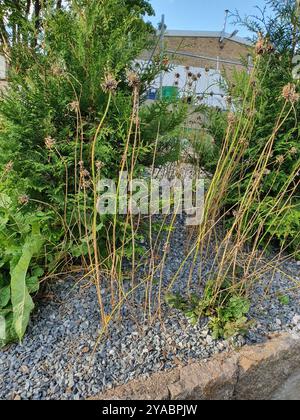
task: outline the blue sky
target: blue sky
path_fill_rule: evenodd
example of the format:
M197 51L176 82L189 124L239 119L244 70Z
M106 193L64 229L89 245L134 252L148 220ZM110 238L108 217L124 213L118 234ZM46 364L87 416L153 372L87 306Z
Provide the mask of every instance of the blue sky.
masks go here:
M238 9L242 15L254 14L256 10L254 6L264 7L266 3L265 0L150 0L152 5L156 12L156 16L150 20L156 25L160 20L162 14L165 14L166 18L166 23L169 29L196 30L202 30L221 31L224 24L224 12L226 8L233 12ZM244 29L240 28L239 36L246 36L249 34ZM229 24L227 30L227 32L233 31L235 28Z

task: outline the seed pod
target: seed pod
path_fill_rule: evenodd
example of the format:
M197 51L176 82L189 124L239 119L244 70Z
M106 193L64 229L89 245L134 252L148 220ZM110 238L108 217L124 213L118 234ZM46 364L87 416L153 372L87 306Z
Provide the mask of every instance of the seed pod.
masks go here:
M116 79L111 73L107 73L104 78L104 80L101 85L102 88L105 93L110 93L115 94L117 90L119 82Z
M299 101L300 97L299 93L297 93L296 89L296 85L290 83L283 87L282 96L284 99L292 104L294 104Z

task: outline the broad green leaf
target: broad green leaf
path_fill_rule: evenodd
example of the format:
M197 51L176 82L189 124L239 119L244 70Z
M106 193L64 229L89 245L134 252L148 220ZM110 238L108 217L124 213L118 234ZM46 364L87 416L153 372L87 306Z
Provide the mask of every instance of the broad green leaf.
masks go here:
M0 289L0 309L4 308L6 307L10 300L10 286L6 286L6 287Z
M16 266L11 269L11 298L13 307L14 321L14 327L18 337L21 340L26 330L29 320L30 314L34 307L33 301L29 293L26 283L26 277L30 263L34 255L38 253L42 245L42 239L37 227L33 227L33 233L27 239L23 247L21 256Z
M26 284L29 294L32 294L38 292L39 288L39 278L35 276L31 276L33 277L28 277L26 280Z
M6 322L5 317L0 315L0 343L4 342L2 343L4 344L6 340Z
M7 215L1 216L0 214L0 230L1 230L6 227L7 224L9 220L9 217Z
M39 267L38 267L34 269L33 272L33 276L36 277L41 278L43 276L44 272L45 272L43 268Z
M9 343L16 341L18 337L17 338L13 323L13 313L8 310L3 314L2 314L0 310L0 348L4 346Z

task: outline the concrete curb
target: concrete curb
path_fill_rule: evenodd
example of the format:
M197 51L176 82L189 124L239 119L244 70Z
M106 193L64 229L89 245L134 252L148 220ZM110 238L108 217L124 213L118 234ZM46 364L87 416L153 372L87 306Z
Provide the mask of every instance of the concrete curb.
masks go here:
M270 400L274 394L300 366L300 336L288 334L273 335L265 344L245 347L239 351L219 354L208 361L190 364L182 368L177 368L171 371L157 373L146 379L138 379L90 399L95 400L217 400Z

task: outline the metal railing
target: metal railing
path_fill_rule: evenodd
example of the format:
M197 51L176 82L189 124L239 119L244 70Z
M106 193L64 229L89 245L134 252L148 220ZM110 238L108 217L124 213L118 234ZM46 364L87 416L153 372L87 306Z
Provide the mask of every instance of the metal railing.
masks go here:
M185 52L170 50L165 51L170 54L183 56L193 58L210 61L218 63L217 64L217 70L219 70L219 65L222 63L236 66L240 66L247 67L244 62L232 60L220 58L221 57L212 57ZM249 69L253 68L253 66L251 62L251 56L248 56L248 67Z

